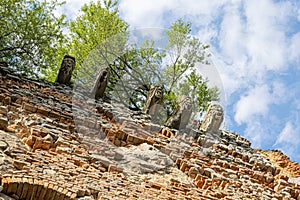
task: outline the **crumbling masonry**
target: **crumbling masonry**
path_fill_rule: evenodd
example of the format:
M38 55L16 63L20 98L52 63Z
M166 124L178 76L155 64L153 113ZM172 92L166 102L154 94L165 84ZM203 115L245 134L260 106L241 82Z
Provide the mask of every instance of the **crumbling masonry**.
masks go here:
M238 134L222 131L218 134L208 134L204 131L195 130L182 134L176 134L166 127L151 123L148 118L138 117L129 110L113 102L91 101L87 107L76 107L77 103L72 100L73 91L71 87L63 84L50 83L19 76L1 64L0 72L0 199L24 199L28 200L39 199L51 200L90 199L201 199L263 199L276 200L300 199L299 188L300 165L292 162L279 151L264 151L253 149L249 141ZM74 120L73 113L77 113L77 119L84 115L81 120Z

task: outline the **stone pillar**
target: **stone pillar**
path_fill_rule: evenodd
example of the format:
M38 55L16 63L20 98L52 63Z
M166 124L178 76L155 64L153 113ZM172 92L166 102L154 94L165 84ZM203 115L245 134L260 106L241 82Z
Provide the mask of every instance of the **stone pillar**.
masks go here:
M200 130L205 131L203 132L217 133L223 121L224 115L223 109L220 105L214 104L213 104L209 106L209 107L202 123L200 127Z
M109 67L104 67L99 70L98 75L94 84L92 94L95 95L95 99L97 99L97 100L103 97L104 95L104 93L108 83L110 72Z
M60 69L55 82L62 84L69 84L71 80L73 70L75 69L76 62L74 57L67 55L65 55L62 62Z
M193 104L193 100L189 97L182 96L181 101L180 101L179 105L168 120L167 121L165 125L168 127L179 130L181 129L185 129L189 122L192 112Z
M146 114L150 114L152 116L156 114L159 110L158 110L160 106L158 105L162 105L163 101L164 89L162 85L151 85L150 89L147 95L147 98L142 111Z

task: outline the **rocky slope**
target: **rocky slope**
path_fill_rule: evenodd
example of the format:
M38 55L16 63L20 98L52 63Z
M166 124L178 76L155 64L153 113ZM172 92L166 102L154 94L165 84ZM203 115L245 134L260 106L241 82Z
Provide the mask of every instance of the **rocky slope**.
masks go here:
M19 76L6 68L0 66L0 181L1 187L0 199L45 199L49 200L64 199L242 199L287 199L300 199L300 167L298 163L291 162L285 155L278 151L265 151L253 149L249 141L238 134L221 131L217 134L210 134L196 130L190 127L183 133L152 123L147 115L131 111L113 102L94 101L84 96L84 91L76 91L68 86L34 80Z

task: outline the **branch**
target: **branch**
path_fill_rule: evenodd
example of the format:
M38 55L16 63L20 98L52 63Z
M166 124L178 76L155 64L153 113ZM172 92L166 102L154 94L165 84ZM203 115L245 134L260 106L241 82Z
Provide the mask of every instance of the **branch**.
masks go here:
M175 75L176 71L175 67L176 69L176 65L178 61L180 56L177 56L172 66L173 66L173 74L171 86L170 85L169 92L173 87L173 86L175 83Z
M150 89L145 83L147 82L143 79L143 77L138 71L133 68L120 56L118 58L124 65L138 74L142 80L141 82L140 79L135 76L126 68L124 70L132 77L137 81L139 82L139 84L144 86L147 91Z

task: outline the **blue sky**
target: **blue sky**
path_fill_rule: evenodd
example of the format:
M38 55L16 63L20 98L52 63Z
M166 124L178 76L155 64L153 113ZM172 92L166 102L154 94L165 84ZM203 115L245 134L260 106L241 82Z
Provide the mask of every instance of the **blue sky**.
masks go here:
M300 2L295 0L285 1L259 0L155 0L148 1L131 0L119 0L119 8L121 17L130 24L131 29L145 28L149 27L158 28L168 28L178 17L192 22L193 35L199 38L202 42L210 45L211 60L218 72L224 89L225 97L224 105L226 113L225 120L225 126L231 131L235 131L249 139L252 143L252 147L266 149L280 149L294 161L300 162L300 80L298 80L300 73ZM79 14L78 10L82 4L89 1L73 0L67 0L67 4L56 12L64 13L70 18L74 18Z

